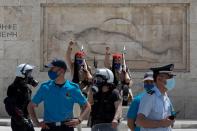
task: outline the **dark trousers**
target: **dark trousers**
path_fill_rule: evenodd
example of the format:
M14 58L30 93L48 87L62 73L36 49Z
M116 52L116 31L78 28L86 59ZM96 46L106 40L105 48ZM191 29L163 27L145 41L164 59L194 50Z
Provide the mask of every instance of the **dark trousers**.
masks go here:
M69 127L65 125L60 125L62 126L49 126L50 129L41 129L41 131L74 131L74 128L73 127Z
M11 118L11 125L12 131L35 131L33 127L33 125L31 121L29 120L28 119L29 123L23 123L22 121L14 119L15 118Z

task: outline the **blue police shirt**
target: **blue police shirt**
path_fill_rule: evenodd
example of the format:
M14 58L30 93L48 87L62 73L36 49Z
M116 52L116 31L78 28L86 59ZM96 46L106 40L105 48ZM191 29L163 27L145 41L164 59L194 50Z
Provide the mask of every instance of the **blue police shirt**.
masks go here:
M58 87L53 80L49 80L41 85L34 97L33 96L32 102L38 105L39 104L43 101L44 105L44 121L47 122L56 122L63 121L70 118L73 118L73 107L74 103L78 103L81 105L83 105L87 103L87 101L85 97L83 95L78 85L68 80L65 83L62 87Z
M171 115L171 104L170 100L167 95L168 94L161 94L161 93L157 87L155 87L152 89L156 92L154 94L150 95L146 93L145 94L142 98L140 102L139 111L138 109L138 114L140 113L144 115L147 118L151 120L160 120L165 119L169 116ZM170 131L172 130L170 126L169 127L151 128L140 128L140 131Z
M143 96L145 93L146 92L143 92L139 94L140 95L135 96L130 106L127 114L127 118L131 119L136 120L137 116L138 108L139 110L140 101ZM134 130L136 131L140 131L140 129L137 125Z

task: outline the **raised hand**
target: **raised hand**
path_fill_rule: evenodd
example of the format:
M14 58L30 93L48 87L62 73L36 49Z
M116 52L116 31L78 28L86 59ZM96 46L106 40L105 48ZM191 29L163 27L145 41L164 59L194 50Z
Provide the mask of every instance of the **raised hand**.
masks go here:
M71 40L69 43L68 49L69 48L71 51L72 49L72 48L74 44L75 43Z
M110 47L106 47L106 54L110 54Z
M86 62L84 58L83 61L83 69L84 71L88 71L87 63Z

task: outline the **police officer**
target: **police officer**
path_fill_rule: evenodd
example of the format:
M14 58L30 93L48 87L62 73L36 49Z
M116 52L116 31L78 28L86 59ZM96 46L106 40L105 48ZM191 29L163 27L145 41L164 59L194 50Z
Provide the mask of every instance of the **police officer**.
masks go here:
M48 75L50 79L51 80L45 81L47 82L42 83L39 89L28 106L28 110L34 123L38 126L42 128L42 131L74 131L74 127L81 123L82 121L87 115L90 111L90 106L86 99L83 95L78 85L65 79L64 76L67 69L66 63L63 60L59 59L55 59L49 64L45 67L49 68ZM41 102L44 102L44 120L43 122L39 122L35 113L35 109L34 108L38 106ZM74 103L79 103L82 107L82 111L79 117L74 119L73 114L73 107Z
M110 48L108 47L106 47L106 51L104 63L105 67L111 69L114 75L114 82L113 82L118 90L120 91L121 95L123 98L123 103L122 101L123 106L127 106L132 100L133 96L132 92L130 88L132 86L133 82L130 75L129 70L128 68L123 68L123 65L122 60L124 60L123 55L119 53L117 53L113 54L112 66L110 63L110 57L111 53L110 52ZM126 66L125 64L124 66Z
M152 89L156 92L151 95L147 93L144 95L140 102L140 104L137 118L136 123L141 127L140 130L141 131L169 131L173 130L171 128L172 124L173 126L174 120L169 118L172 114L172 105L168 96L167 95L167 91L168 91L172 90L175 86L175 81L174 77L173 72L174 65L172 64L161 67L155 68L151 68L151 69L154 73L153 75L155 83L155 87Z
M16 77L14 81L8 88L7 92L7 96L5 100L4 101L6 109L6 110L11 117L11 125L12 131L34 131L34 129L32 123L29 118L29 115L27 110L27 106L31 99L31 96L32 92L28 85L35 87L39 84L38 83L32 76L32 72L34 68L34 66L27 64L21 64L17 66L16 71Z
M92 93L91 90L88 97L92 106L91 117L91 126L101 123L112 123L112 127L115 128L116 128L121 117L122 111L122 101L118 90L114 88L113 83L114 77L112 71L106 68L99 68L101 69L96 69L93 80L94 85L93 86Z
M140 101L143 96L146 93L144 92L141 93L134 97L133 101L132 102L130 105L127 115L127 124L131 131L140 131L140 128L137 126L136 126L135 122L137 117L137 113L139 108ZM150 72L146 72L144 76L143 82L144 84L144 88L147 93L151 95L155 92L152 90L154 86L153 73L152 71L148 71Z

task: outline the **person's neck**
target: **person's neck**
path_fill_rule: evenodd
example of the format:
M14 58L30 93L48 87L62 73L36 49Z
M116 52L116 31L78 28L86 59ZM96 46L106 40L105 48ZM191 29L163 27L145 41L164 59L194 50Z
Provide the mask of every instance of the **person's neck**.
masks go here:
M163 88L163 85L157 84L156 83L157 87L162 95L165 95L166 94L166 90L164 86Z
M64 84L65 82L65 78L63 76L61 76L59 77L55 80L56 85L57 84Z

